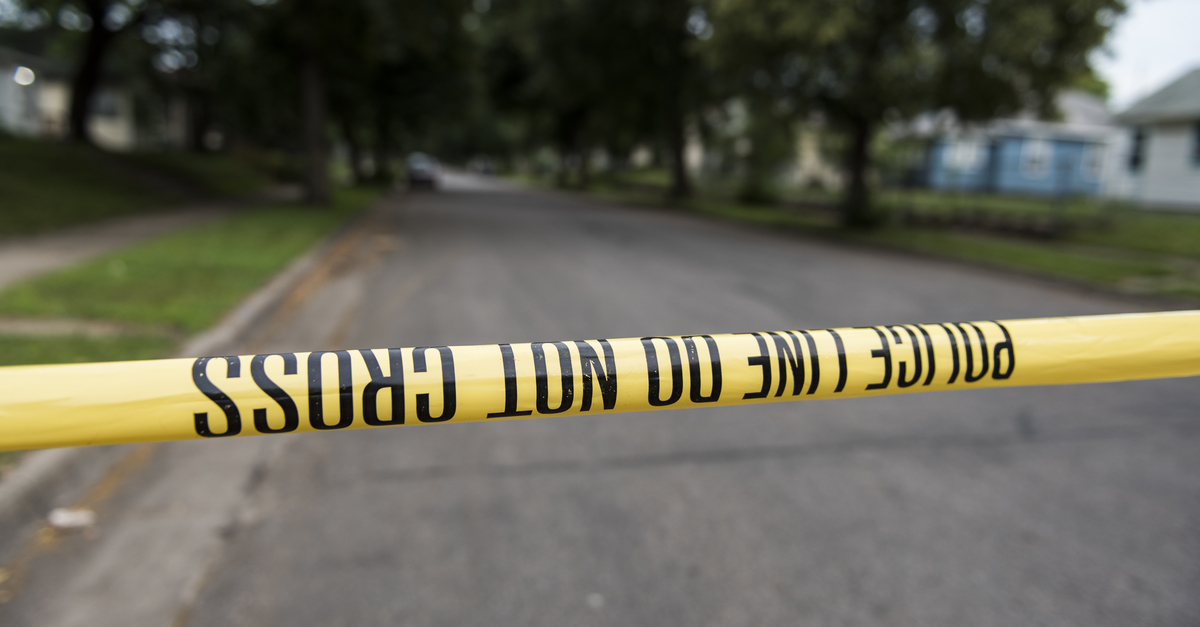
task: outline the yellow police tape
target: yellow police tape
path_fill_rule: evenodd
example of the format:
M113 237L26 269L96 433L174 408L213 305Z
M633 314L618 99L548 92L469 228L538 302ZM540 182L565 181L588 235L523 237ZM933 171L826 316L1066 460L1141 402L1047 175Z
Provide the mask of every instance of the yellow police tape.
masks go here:
M629 339L271 354L132 362L0 368L0 450L333 430L424 423L480 421L808 399L825 399L925 391L1064 384L1200 375L1200 311L1166 313L885 326Z

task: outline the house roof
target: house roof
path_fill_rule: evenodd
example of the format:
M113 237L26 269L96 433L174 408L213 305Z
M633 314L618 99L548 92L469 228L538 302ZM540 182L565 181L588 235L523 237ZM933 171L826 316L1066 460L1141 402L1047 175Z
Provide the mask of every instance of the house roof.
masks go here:
M1197 67L1161 89L1138 101L1128 109L1117 116L1118 121L1128 124L1135 124L1153 122L1183 121L1200 119L1200 67Z
M1026 119L1004 119L994 121L985 127L985 134L992 137L1027 137L1086 142L1104 142L1118 128L1110 125L1088 124L1075 124L1063 122L1050 122Z
M1091 94L1077 90L1064 90L1055 97L1055 104L1062 118L1055 121L1040 120L1034 112L1026 111L1014 116L981 122L963 123L949 110L923 114L900 127L898 133L909 136L930 138L944 136L1031 136L1075 141L1096 142L1104 141L1117 127L1112 124L1112 117L1103 100Z
M1113 117L1104 100L1090 93L1072 89L1063 91L1056 97L1055 102L1061 114L1063 122L1071 125L1094 126L1104 126L1113 124Z

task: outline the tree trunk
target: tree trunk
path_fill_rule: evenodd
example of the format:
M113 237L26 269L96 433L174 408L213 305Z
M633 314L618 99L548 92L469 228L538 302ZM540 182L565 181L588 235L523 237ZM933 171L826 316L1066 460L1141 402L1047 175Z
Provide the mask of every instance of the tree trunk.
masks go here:
M374 147L374 178L376 182L390 185L393 181L393 173L390 166L391 152L391 136L390 115L386 108L381 108L376 121L376 135Z
M107 8L106 3L98 0L90 0L84 3L84 7L93 22L92 29L88 31L79 68L72 82L72 86L67 137L69 141L93 145L93 141L87 125L91 100L99 84L104 59L115 33L107 29L103 23Z
M361 147L353 131L353 127L344 116L341 121L343 135L347 144L348 152L348 156L354 181L356 185L362 185L366 183L367 177L363 168Z
M590 151L588 147L584 146L580 148L579 157L579 164L578 185L581 190L585 190L589 188L591 184L590 157Z
M684 27L692 4L683 0L668 0L660 5L664 38L662 55L660 62L662 93L661 113L671 177L668 195L671 199L684 199L691 195L691 186L688 178L685 159L686 138L685 123L685 80L692 66L687 49L689 36Z
M327 205L332 200L327 165L327 151L325 134L327 122L327 114L323 79L320 68L315 57L310 53L306 59L301 71L303 130L306 165L306 199L310 204Z
M558 151L559 163L559 167L555 179L557 187L565 189L569 185L570 155L568 151L565 147L560 147Z
M858 117L850 123L851 143L847 158L846 171L849 177L844 199L843 216L843 226L850 228L868 228L873 226L873 217L871 212L869 187L866 178L870 163L870 153L873 131L873 124L864 117Z
M671 177L671 183L669 191L669 196L674 199L683 199L691 196L691 188L686 168L685 155L685 149L686 143L682 111L677 108L673 119L669 121L668 146L670 155Z
M187 99L187 108L189 129L188 146L192 152L202 153L211 152L206 144L206 139L209 123L207 106L196 94L190 94Z

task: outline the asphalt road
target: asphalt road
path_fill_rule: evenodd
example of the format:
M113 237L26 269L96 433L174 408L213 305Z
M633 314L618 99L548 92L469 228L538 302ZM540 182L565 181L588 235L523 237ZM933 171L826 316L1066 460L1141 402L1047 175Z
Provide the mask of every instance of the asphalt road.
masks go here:
M21 591L0 610L3 625L522 625L946 625L1200 625L1200 426L1195 379L1048 388L993 390L485 424L448 425L161 445L126 466L101 507L100 538L68 537L30 561ZM613 207L565 195L511 191L455 176L446 191L411 195L389 204L364 228L354 248L295 296L292 311L263 326L248 351L514 342L1063 315L1136 310L1138 306L1010 275L891 253L846 247L668 212Z

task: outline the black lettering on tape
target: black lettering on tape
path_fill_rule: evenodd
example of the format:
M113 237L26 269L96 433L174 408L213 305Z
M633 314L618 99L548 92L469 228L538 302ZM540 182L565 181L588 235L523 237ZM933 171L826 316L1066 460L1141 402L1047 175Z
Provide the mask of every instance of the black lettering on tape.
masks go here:
M505 388L505 411L488 413L486 418L511 417L528 416L532 414L532 410L517 411L518 399L518 391L514 353L510 344L498 344L501 354L503 366ZM613 375L615 389L615 371Z
M1011 336L1005 326L997 321L993 321L993 324L1000 328L1005 337L1005 341L998 343L994 346L992 378L999 380L1008 379L1012 374L1015 367L1015 353ZM1006 352L1008 356L1007 367L1002 375L1000 371L1001 353Z
M617 400L617 373L614 356L611 345L606 339L599 339L604 356L603 366L595 350L586 342L582 341L574 341L580 355L582 387L581 411L590 411L593 393L593 375L600 388L603 406L606 411L614 408Z
M572 363L567 346L564 342L536 342L531 345L535 369L536 397L536 406L539 414L555 414L564 412L571 408L573 402L574 384ZM561 394L559 406L554 408L549 407L549 394L548 373L544 348L546 344L554 345L559 358Z
M964 374L964 381L967 383L973 383L981 379L988 374L989 369L988 356L988 349L984 335L981 329L972 323L969 322L965 323L953 323L959 330L962 334L964 341L964 350L966 358L966 368ZM966 324L975 330L980 344L980 352L981 368L978 374L973 374L973 350L969 334L962 328L962 324Z
M254 382L280 406L284 414L284 425L277 429L272 428L267 420L267 408L257 408L253 410L254 423L257 431L265 434L290 432L295 430L299 423L298 409L293 399L267 376L265 372L265 361L270 357L277 356L284 360L284 375L297 375L297 359L294 353L280 353L278 354L263 354L255 355L251 361L251 374Z
M309 418L312 428L320 430L332 430L346 428L353 422L353 388L350 353L339 349L338 351L316 351L309 354L307 361L307 369L309 384ZM338 422L331 425L324 422L321 357L331 354L335 355L337 360L339 409Z
M679 348L677 343L673 338L653 336L640 338L646 356L648 379L648 401L651 406L659 407L673 405L682 397L683 384L682 367ZM665 343L670 361L672 384L670 395L667 399L661 399L660 394L661 383L657 348L652 341L661 340Z
M808 390L806 394L814 394L818 388L820 377L820 367L816 343L815 340L808 331L802 330L798 332L805 338L809 350L810 362L812 377Z
M922 325L914 325L923 336L928 358L928 372L925 380L922 386L927 386L931 384L936 370L936 358L931 337Z
M787 333L791 340L791 345L779 334L775 332L767 332L772 337L778 360L779 377L780 379L774 397L782 396L787 386L788 374L790 369L793 381L792 396L799 395L803 384L805 374L804 370L803 355L798 338L793 334Z
M693 403L705 403L719 401L722 387L722 375L719 349L714 339L708 335L686 336L682 337L689 361L690 399ZM701 364L696 344L694 340L695 337L703 338L708 349L711 378L712 382L710 392L707 396L702 395Z
M430 423L448 421L453 417L456 411L456 384L454 362L452 349L447 346L414 348L412 355L414 373L427 373L426 357L425 352L431 350L436 350L440 355L443 385L443 409L441 414L433 417L430 412L430 395L426 393L420 393L415 395L415 410L417 417L420 422Z
M827 329L827 331L832 337L835 343L839 366L839 377L837 385L834 392L839 393L843 391L845 387L848 373L847 362L847 358L843 341L839 334L833 329Z
M867 385L865 390L886 389L890 383L892 375L892 355L890 345L884 333L879 328L873 327L855 327L862 329L869 328L875 331L881 343L881 348L871 350L871 358L882 358L884 361L884 377L881 382Z
M960 358L955 335L951 328L946 323L937 323L946 333L949 339L952 357L952 368L950 377L948 379L947 384L953 384L956 380L960 370Z
M202 437L222 437L239 435L241 428L241 422L240 411L232 399L215 385L211 381L207 374L207 363L214 358L204 357L198 359L193 363L192 372L193 381L199 391L218 406L225 415L226 429L220 433L213 432L209 425L207 412L194 412L194 427L197 434ZM240 378L240 359L236 356L228 356L223 358L227 364L226 378Z
M898 366L897 385L901 388L907 388L915 385L920 378L923 371L923 363L920 345L915 334L911 329L901 326L900 328L904 330L910 338L910 342L913 352L913 373L911 379L906 378L907 362L902 360L898 362ZM902 338L895 330L896 326L889 326L888 328L892 333L896 340L897 345L903 344Z
M747 360L749 366L756 366L762 368L762 387L759 392L747 393L743 394L743 399L760 399L768 396L772 381L772 371L768 347L764 339L760 333L754 332L748 333L754 336L759 349L759 355L748 357Z
M399 425L404 424L405 414L405 391L401 349L386 349L389 357L390 374L385 376L379 363L372 351L364 349L359 351L367 367L370 379L363 389L363 416L365 424L373 426ZM385 389L390 390L392 395L392 415L390 420L382 420L378 414L378 393Z

